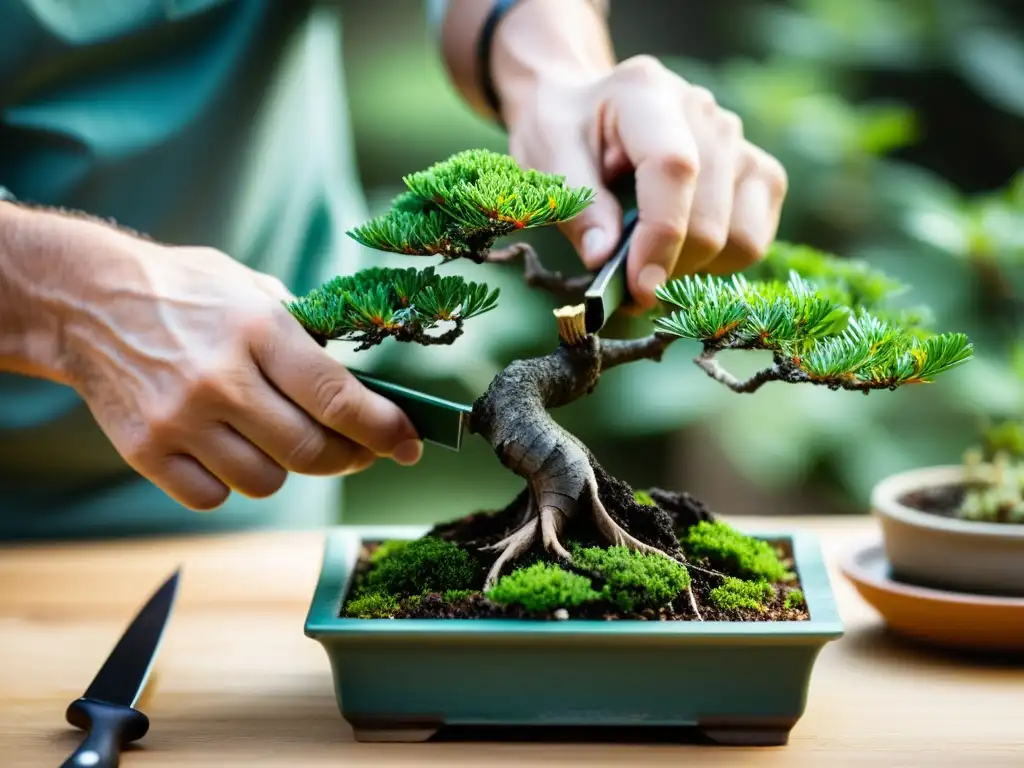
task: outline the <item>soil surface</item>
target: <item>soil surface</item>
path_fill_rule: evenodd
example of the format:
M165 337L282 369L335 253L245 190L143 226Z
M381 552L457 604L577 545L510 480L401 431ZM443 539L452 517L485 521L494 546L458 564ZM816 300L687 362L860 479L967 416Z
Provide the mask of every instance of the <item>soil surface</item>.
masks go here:
M657 610L627 613L610 604L590 603L571 610L539 614L527 612L520 607L495 604L478 591L456 601L448 601L440 594L428 594L401 609L393 618L428 618L473 619L490 618L639 620L644 621L688 621L696 619L684 593L670 605ZM624 512L632 530L645 529L655 540L669 535L682 537L689 527L702 520L714 521L715 517L707 507L687 494L652 489L648 492L657 504L656 508L636 503L627 485L605 475L601 477L602 493L616 498L619 513ZM784 604L788 591L801 588L799 573L793 582L774 586L775 596L762 611L748 609L720 610L710 599L710 592L722 583L723 577L700 559L690 557L688 563L691 586L704 621L798 621L810 619L806 607L786 609ZM434 527L428 535L448 540L465 548L481 561L478 589L482 588L490 561L478 551L478 547L497 541L507 534L525 507L528 498L525 490L502 510L478 512ZM566 540L579 542L585 546L607 546L606 542L586 524L586 517L567 532ZM369 558L379 544L368 542L361 553L354 574L357 585L370 566ZM551 560L538 546L507 569L525 567L539 560ZM781 559L790 570L795 571L792 552L786 540L771 541L781 554ZM663 526L667 517L671 519L674 530L670 532ZM595 578L596 574L580 570L582 574Z
M907 493L898 499L899 503L916 510L942 517L952 518L957 516L957 512L965 497L968 487L964 484L954 484L927 488Z

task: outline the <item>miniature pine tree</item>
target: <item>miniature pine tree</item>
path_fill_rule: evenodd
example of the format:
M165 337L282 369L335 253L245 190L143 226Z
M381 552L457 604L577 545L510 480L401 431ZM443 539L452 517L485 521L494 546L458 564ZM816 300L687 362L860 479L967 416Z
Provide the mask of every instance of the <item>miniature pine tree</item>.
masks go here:
M361 244L377 250L417 256L441 256L443 264L462 257L478 263L486 260L496 239L517 231L551 225L572 218L590 204L594 193L588 188L568 188L563 177L520 168L512 157L484 150L467 150L403 179L408 189L394 199L389 211L346 233ZM334 279L288 305L291 312L321 344L337 338L359 342L357 349L368 349L388 338L427 345L452 343L462 334L464 321L496 308L499 291L454 275L440 276L432 266L421 270L372 268ZM450 330L435 336L427 334L444 322L452 323Z
M571 564L574 558L561 541L568 526L589 520L589 532L610 544L686 562L678 535L710 517L705 507L686 495L639 496L627 485L607 474L584 444L555 422L548 410L589 394L610 368L641 360L659 361L670 344L684 338L700 344L695 361L711 378L737 392L752 393L768 382L805 383L864 393L923 383L972 359L972 345L963 333L934 333L925 308L897 309L888 302L906 287L866 265L804 246L777 242L760 268L734 277L687 276L667 282L656 291L664 307L648 337L607 340L586 332L581 297L592 275L565 277L545 270L533 249L524 243L494 251L495 240L518 231L569 220L593 201L591 189L566 187L563 178L519 167L511 157L472 149L403 179L408 188L385 213L348 234L370 248L422 257L439 256L442 264L464 257L475 263L500 262L523 256L526 282L571 300L555 311L561 343L549 355L511 362L474 404L469 429L489 442L502 464L526 480L526 488L507 509L509 534L477 549L493 556L484 589L492 588L505 566L540 543L550 558ZM288 305L294 316L319 341L348 338L367 348L387 338L430 345L455 342L466 320L496 308L497 292L455 276L441 277L431 267L421 270L370 269L332 281ZM725 350L761 350L771 352L772 364L744 381L722 368L716 356ZM435 337L426 334L447 320L455 327ZM693 592L687 588L694 615L700 617Z

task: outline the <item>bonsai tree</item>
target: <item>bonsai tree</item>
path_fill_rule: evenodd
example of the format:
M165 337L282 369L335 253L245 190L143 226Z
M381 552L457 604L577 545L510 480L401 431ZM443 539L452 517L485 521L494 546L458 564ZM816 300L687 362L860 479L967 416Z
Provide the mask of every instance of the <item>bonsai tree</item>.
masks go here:
M773 381L864 393L924 383L970 359L973 348L964 334L930 332L925 311L888 309L887 300L903 287L882 274L810 248L779 243L766 260L762 275L688 276L668 282L656 291L662 304L646 337L612 340L586 333L581 298L592 275L565 277L547 270L532 247L522 242L495 249L498 238L571 219L593 201L591 189L567 187L562 177L522 168L509 156L471 149L404 178L407 189L386 212L348 234L370 248L422 257L440 257L441 266L460 258L479 264L522 260L526 282L554 293L567 303L554 309L560 342L548 355L511 362L474 403L469 429L489 442L501 463L526 481L524 489L503 511L467 517L434 529L423 547L386 547L374 554L368 585L391 583L391 591L369 590L362 615L394 615L393 595L426 590L441 595L474 583L470 575L482 562L483 590L491 604L517 604L525 611L611 601L627 612L661 594L661 604L686 593L691 618L701 618L701 607L763 608L764 586L791 577L774 550L719 523L705 506L687 494L660 490L638 491L606 472L587 446L557 423L549 411L588 395L612 368L641 361L660 361L669 345L684 339L700 345L694 361L713 380L738 393L753 393ZM335 279L288 305L293 314L317 340L349 339L364 349L388 339L423 344L451 344L459 338L466 320L497 308L498 291L429 268L371 269ZM719 354L730 349L770 352L771 365L742 380L721 365ZM452 540L460 547L442 567L424 570L424 563L439 562ZM690 568L716 580L697 590L690 578ZM786 596L787 609L800 602L796 590Z

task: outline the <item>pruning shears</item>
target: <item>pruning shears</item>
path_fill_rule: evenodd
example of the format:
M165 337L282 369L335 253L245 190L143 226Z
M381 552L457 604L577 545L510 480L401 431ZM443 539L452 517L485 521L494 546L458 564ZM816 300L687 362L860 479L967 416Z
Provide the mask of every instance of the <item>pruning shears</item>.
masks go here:
M350 368L353 374L369 389L393 402L406 413L422 440L455 451L461 450L463 435L468 426L472 406L433 396ZM617 310L632 302L626 279L626 262L632 237L639 216L635 207L628 208L624 216L619 242L612 256L598 272L584 295L585 325L588 334L598 333ZM620 200L628 199L632 192L632 175L619 182Z

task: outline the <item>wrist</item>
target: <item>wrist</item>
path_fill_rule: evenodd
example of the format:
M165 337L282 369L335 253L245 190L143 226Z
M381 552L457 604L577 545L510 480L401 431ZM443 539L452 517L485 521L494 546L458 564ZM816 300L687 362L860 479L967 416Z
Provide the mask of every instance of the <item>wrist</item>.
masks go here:
M114 251L103 240L120 236L106 224L50 210L30 208L0 201L0 369L73 385L72 354L68 347L68 329L89 305L90 286L96 276L106 270L106 266L93 263L91 254Z
M604 3L599 0L521 0L505 16L495 30L490 53L490 67L491 79L504 123L510 127L537 102L539 93L578 91L607 75L615 67L615 57L603 12Z

